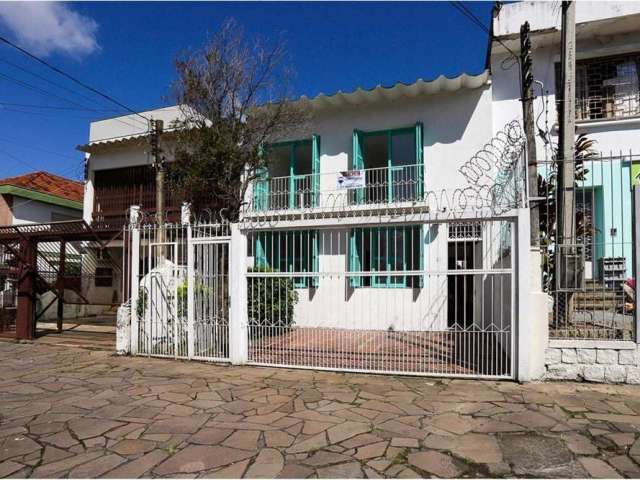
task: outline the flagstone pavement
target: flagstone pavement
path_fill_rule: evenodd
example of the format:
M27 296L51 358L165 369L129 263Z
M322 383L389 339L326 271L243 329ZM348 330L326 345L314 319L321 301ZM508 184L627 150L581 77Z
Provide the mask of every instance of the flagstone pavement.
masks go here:
M0 342L0 477L95 477L278 478L485 477L640 477L640 387L563 383L518 383L368 375L252 367L238 367L146 358L116 357L109 352L47 345Z

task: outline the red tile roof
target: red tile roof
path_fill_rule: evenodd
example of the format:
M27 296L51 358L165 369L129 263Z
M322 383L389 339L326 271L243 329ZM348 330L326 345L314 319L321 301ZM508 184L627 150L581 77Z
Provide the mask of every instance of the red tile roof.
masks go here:
M72 201L82 202L84 189L83 183L43 171L39 171L19 176L0 179L0 185L9 185L48 194Z

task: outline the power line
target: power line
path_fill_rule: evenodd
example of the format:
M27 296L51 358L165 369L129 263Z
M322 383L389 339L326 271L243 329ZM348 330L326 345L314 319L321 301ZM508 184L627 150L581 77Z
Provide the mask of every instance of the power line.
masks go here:
M99 105L95 98L92 98L77 91L60 84L49 79L20 65L14 63L6 59L0 58L0 62L4 63L27 74L39 79L49 84L64 90L72 94L85 99L93 103L94 104ZM112 109L108 111L116 111Z
M15 103L9 102L5 102L0 100L0 105L12 107L18 107L39 109L52 110L61 110L84 111L98 111L86 107L71 107L51 105L33 104ZM104 109L99 111L106 112L114 112L114 109Z
M497 41L501 45L513 56L519 60L519 57L505 44L497 37L491 33L491 32L477 16L460 1L450 1L449 3L470 20L477 26L490 36L491 39Z
M44 89L24 81L11 76L4 73L0 73L0 77L12 82L26 89L34 91L41 94L41 95L54 97L59 100L82 108L91 111L98 113L104 113L103 111L97 110L86 106L74 100L66 98ZM139 128L140 121L138 119L139 124L135 125L118 118L114 118L114 120L132 128Z
M23 54L47 67L57 73L61 75L86 89L102 97L148 122L151 120L110 96L83 82L62 70L12 42L3 36L0 36L0 40L6 44L19 51Z
M1 137L0 138L0 142L12 144L20 148L22 148L41 152L59 156L65 158L74 160L78 160L80 157L74 157L70 155L57 152L42 148L29 145L29 146Z
M8 112L17 113L30 116L42 117L55 118L60 118L60 113L51 111L37 111L27 110L19 108L13 107L3 107L0 102L0 114L3 112ZM83 115L77 114L71 114L67 113L64 118L74 118L81 119L87 121L91 121L94 117L87 114Z
M5 150L0 149L0 153L5 155L10 158L26 166L30 169L36 171L42 171L42 169L35 166L15 155ZM60 171L63 172L70 172L78 167L75 165L73 165L68 168ZM77 160L79 159L74 159Z

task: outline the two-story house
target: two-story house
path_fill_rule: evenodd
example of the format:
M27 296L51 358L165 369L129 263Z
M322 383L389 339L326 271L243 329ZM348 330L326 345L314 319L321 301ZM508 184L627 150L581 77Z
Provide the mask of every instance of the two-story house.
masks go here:
M475 196L461 194L470 184L461 169L492 137L490 77L488 71L477 74L392 85L299 99L313 114L308 132L264 147L269 166L249 190L241 219L249 241L247 260L250 281L249 296L271 289L269 275L279 275L292 283L296 292L295 308L291 311L296 326L314 330L342 329L378 332L441 332L500 324L501 349L509 351L513 298L510 252L512 233L510 222L443 224L404 220L411 214L446 217L460 207L483 209ZM91 141L80 149L88 153L84 219L95 223L118 217L123 223L126 207L138 204L146 214L154 214L153 175L145 126L129 128L133 115L91 123ZM168 125L180 110L173 107L143 113ZM521 164L514 160L507 170L511 176ZM499 176L500 166L491 166L492 176ZM169 208L177 209L180 201L176 198ZM484 269L496 275L480 275ZM254 324L256 331L267 326Z
M587 173L577 184L575 208L578 215L583 215L585 225L575 242L583 245L587 276L601 281L603 263L623 265L624 269L619 278L632 276L632 221L631 186L638 171L636 166L640 158L640 4L636 2L610 2L578 1L576 5L576 134L583 134L596 142L593 147L598 153L597 157L584 163ZM522 117L522 111L518 62L508 50L518 55L520 50L520 28L525 21L530 22L533 72L536 83L534 87L537 154L541 173L548 176L550 163L558 140L558 110L560 103L561 6L559 2L536 2L526 1L500 5L494 11L492 31L495 38L491 41L487 64L491 71L494 130L510 119Z

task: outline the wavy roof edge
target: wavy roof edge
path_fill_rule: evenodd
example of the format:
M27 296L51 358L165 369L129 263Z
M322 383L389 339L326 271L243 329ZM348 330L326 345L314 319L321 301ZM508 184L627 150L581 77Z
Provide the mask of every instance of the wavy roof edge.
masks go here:
M349 92L338 91L332 94L320 93L311 98L304 95L298 98L296 102L307 102L315 108L336 107L351 105L371 104L381 100L392 100L404 97L411 98L426 94L435 94L443 92L455 92L464 88L469 89L479 88L490 83L491 79L489 70L485 69L480 74L472 74L462 73L454 77L449 77L441 75L431 80L418 79L412 83L398 82L389 86L379 84L368 89L359 87ZM84 145L76 146L78 150L89 152L95 147L102 145L109 145L124 144L134 140L139 140L147 136L147 133L136 133L114 138L108 138L100 140L95 140ZM118 121L117 117L101 121ZM145 113L152 113L152 110ZM166 109L171 107L162 107Z
M315 104L327 103L337 105L342 99L348 103L354 103L349 100L365 99L373 93L372 101L378 100L380 96L395 99L403 96L414 97L423 94L433 94L443 92L454 92L464 88L478 88L491 82L489 69L485 69L481 73L475 74L462 73L454 77L449 77L441 75L431 80L418 79L412 83L398 82L392 85L387 86L380 84L368 89L360 87L348 92L338 91L331 94L320 93L312 98L302 95L298 101L305 101Z

